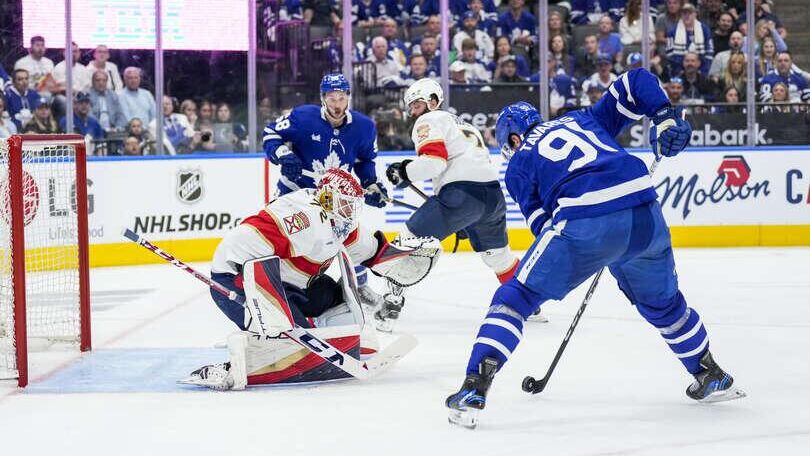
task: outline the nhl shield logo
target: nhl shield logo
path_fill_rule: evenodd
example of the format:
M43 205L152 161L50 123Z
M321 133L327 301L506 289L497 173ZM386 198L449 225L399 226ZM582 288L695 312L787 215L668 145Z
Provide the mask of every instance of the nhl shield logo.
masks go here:
M176 195L180 202L187 204L193 204L202 199L203 195L202 170L198 169L194 169L190 170L180 170L177 175L177 186Z

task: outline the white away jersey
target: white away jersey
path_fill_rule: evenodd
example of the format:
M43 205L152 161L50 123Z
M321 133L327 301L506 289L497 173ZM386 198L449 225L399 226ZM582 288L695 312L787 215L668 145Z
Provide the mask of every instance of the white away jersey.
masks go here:
M412 138L418 155L446 161L446 166L440 174L433 178L434 192L438 192L441 187L449 183L459 181L486 182L498 180L498 171L490 160L489 152L480 133L476 128L460 119L456 116L446 111L436 110L422 115L416 120L412 133Z

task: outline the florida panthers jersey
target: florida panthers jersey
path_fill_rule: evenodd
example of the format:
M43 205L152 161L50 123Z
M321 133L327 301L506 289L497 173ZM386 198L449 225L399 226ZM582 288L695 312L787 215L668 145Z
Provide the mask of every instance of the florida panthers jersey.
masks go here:
M247 260L273 255L281 259L281 275L283 281L304 289L311 277L327 269L343 243L354 263L359 263L373 257L379 244L373 234L358 227L344 239L338 239L325 212L315 199L315 192L311 189L304 189L281 196L273 200L257 214L247 218L235 229L229 232L215 252L211 272L237 274L241 272L241 267Z
M490 161L489 151L480 133L476 128L460 119L456 116L446 111L437 110L421 115L415 122L412 133L412 138L415 145L417 155L445 161L446 165L440 173L433 178L433 186L435 194L446 184L457 181L488 182L498 180L498 173L496 168Z
M290 114L279 118L264 129L263 145L264 151L271 162L278 164L277 150L282 146L290 148L294 154L302 160L304 169L321 174L327 169L337 167L355 173L364 187L377 181L374 160L377 154L376 141L376 129L373 122L366 116L356 111L348 111L344 124L335 129L324 116L321 107L314 105L304 105L294 108ZM314 180L308 177L299 177L295 180L290 176L281 175L278 186L281 195L302 188L311 188L315 186Z
M669 101L656 77L644 69L635 69L619 77L596 105L535 126L525 136L522 144L509 163L505 178L508 192L519 205L533 233L538 234L545 222L592 217L635 206L657 198L643 160L628 154L614 139L626 126L644 116L652 116L659 109L668 105Z

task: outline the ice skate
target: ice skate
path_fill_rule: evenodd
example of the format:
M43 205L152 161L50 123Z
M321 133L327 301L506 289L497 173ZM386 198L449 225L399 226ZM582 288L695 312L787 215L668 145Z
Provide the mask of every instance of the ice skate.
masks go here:
M479 374L468 374L464 381L460 390L446 399L446 406L450 409L448 419L450 423L470 429L476 428L478 421L478 413L485 407L486 395L496 372L498 367L498 362L495 358L486 357L481 362L479 366Z
M234 385L234 380L229 371L231 367L229 361L224 363L204 366L192 372L189 377L178 381L178 383L207 387L219 391L226 391L232 389Z
M695 375L695 381L687 388L686 393L690 398L702 402L707 403L727 401L746 397L746 393L733 385L734 380L732 376L723 371L716 363L713 359L711 354L708 350L700 360L700 364L705 370Z
M370 285L364 285L357 288L360 301L360 303L366 315L371 314L383 305L384 298L381 294L376 292Z
M403 296L392 293L386 293L383 298L383 302L379 309L374 312L374 323L377 330L390 333L393 329L394 324L398 318L401 311L403 309L405 300Z
M544 314L541 312L542 308L538 308L535 312L530 315L527 319L529 321L537 322L542 323L548 323L549 321L548 317Z

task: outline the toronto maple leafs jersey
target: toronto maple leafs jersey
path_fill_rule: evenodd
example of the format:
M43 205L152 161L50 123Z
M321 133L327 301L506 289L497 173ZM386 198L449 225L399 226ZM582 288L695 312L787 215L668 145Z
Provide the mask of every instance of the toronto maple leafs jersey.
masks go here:
M772 91L773 86L779 83L783 83L788 89L788 95L791 103L810 102L810 88L806 79L799 73L791 68L787 76L783 76L776 70L772 70L761 79L760 98L762 102L770 102L773 96Z
M371 119L357 111L349 110L342 126L334 128L325 117L320 106L314 105L304 105L294 108L290 114L283 116L268 124L264 130L263 143L264 152L272 163L278 164L277 150L282 146L287 147L302 161L304 169L321 174L327 169L336 167L356 174L364 188L377 180L374 160L377 154L375 125ZM315 188L315 183L312 178L303 176L295 180L290 176L281 175L278 185L280 195L302 188Z
M660 109L670 104L656 77L644 69L635 69L620 76L609 88L608 92L595 105L537 125L524 135L524 140L507 167L505 182L510 195L519 205L533 233L537 235L547 220L558 221L598 216L652 201L657 197L646 167L642 160L627 153L618 143L615 138L625 127L646 115L651 117Z

